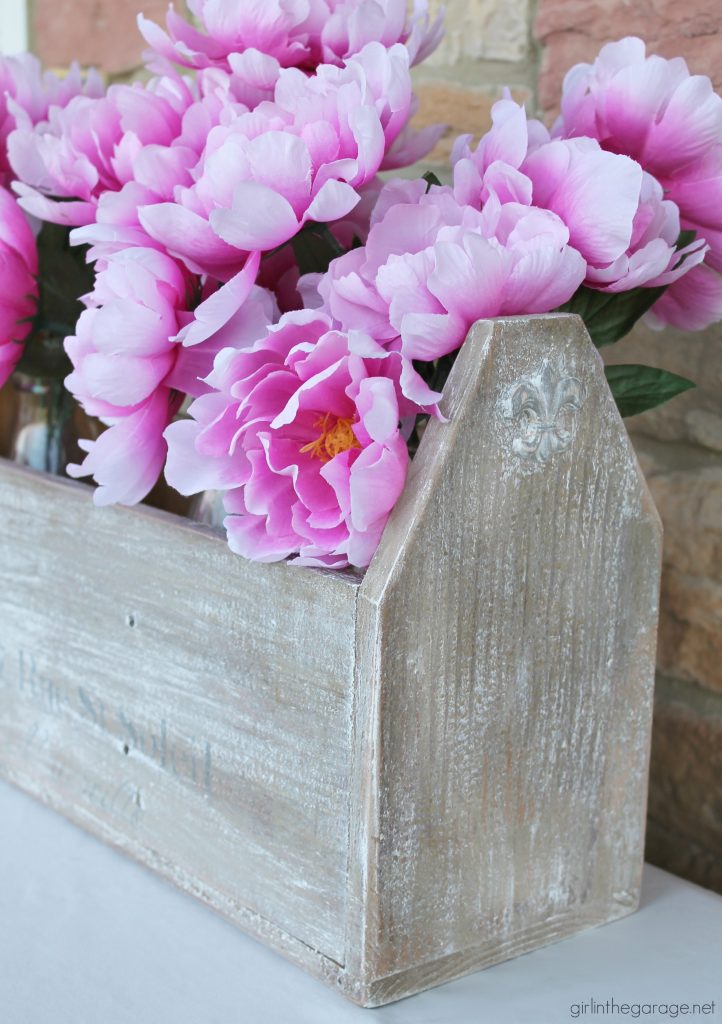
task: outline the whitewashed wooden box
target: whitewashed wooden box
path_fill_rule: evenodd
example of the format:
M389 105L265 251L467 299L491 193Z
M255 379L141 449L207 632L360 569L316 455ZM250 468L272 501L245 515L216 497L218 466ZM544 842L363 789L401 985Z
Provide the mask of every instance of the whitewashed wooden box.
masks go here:
M186 520L148 509L95 509L85 486L39 475L0 460L0 774L154 869L362 1005L385 1003L631 912L637 904L642 861L661 540L659 521L587 333L576 316L544 316L477 323L451 374L444 404L450 423L430 423L377 554L365 575L250 564L229 553L223 538Z

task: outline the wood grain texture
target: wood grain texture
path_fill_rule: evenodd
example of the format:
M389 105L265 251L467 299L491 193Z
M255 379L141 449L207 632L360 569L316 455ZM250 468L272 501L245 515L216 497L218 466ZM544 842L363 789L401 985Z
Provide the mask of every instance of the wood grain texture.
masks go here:
M576 930L629 912L637 903L642 860L661 545L660 524L586 332L578 319L562 316L478 323L462 350L444 395L448 424L430 423L412 468L411 477L360 590L357 632L355 771L361 782L352 814L352 886L348 971L356 977L355 997L369 1006L509 956Z
M348 818L350 701L356 583L351 576L248 564L230 553L221 537L152 510L94 509L87 487L29 473L0 463L0 646L1 772L150 864L230 905L242 907L338 963L343 960ZM321 626L325 635L322 645L314 631Z
M594 349L577 317L546 316L478 323L448 379L445 403L449 423L430 423L374 561L364 577L284 566L253 565L233 556L215 533L153 509L93 509L87 487L0 465L0 773L167 876L362 1005L379 1005L628 912L636 905L641 870L660 556L660 526Z

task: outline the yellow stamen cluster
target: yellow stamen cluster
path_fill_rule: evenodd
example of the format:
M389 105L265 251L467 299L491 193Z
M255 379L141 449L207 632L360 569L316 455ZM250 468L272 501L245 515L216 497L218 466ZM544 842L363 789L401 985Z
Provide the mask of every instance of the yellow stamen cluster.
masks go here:
M321 429L321 434L316 440L305 445L300 449L301 453L309 453L312 458L318 458L323 462L328 462L337 455L352 448L362 448L352 429L352 419L338 418L330 425L333 418L330 412L314 421L314 427Z

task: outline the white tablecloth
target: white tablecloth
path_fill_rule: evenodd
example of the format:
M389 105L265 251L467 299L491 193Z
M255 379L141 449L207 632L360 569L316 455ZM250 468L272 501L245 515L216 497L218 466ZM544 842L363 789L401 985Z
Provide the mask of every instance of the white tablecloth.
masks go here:
M715 1004L715 1012L676 1020L722 1022L722 898L652 867L646 867L642 910L632 916L382 1009L360 1010L174 888L11 787L0 783L0 1024L360 1024L565 1024L573 1020L597 1024L634 1020L633 1012L602 1013L599 1006L612 999L618 1004ZM641 1009L637 1020L665 1024L673 1018L663 1011L650 1014Z

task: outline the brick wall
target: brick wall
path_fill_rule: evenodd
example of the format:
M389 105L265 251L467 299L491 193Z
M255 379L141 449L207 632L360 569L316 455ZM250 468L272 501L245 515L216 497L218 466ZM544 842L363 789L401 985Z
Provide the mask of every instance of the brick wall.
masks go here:
M718 90L722 84L722 11L718 0L693 0L685 4L677 0L539 0L534 26L535 35L542 45L539 80L539 105L546 112L556 111L561 80L566 70L574 63L590 60L604 43L624 35L637 35L645 39L653 51L665 57L684 56L694 72L710 75Z
M722 326L693 334L639 328L608 355L608 362L639 362L666 367L698 382L698 387L667 405L627 421L665 527L664 564L647 844L647 856L652 862L722 892ZM706 73L722 90L722 7L717 0L694 0L684 5L675 0L540 0L533 27L540 46L538 103L548 121L556 113L563 74L572 63L592 59L602 44L623 34L638 34L661 56L683 56L694 73Z
M664 568L648 826L647 857L654 863L722 892L722 326L694 335L638 329L608 356L610 362L638 362L662 366L699 382L697 389L627 423L665 526ZM449 33L440 51L416 73L423 122L443 120L452 127L433 158L444 160L452 137L460 131L479 133L488 126L489 109L504 84L510 85L515 96L550 123L556 115L563 75L574 62L593 59L601 45L624 34L639 34L662 56L684 56L693 72L709 74L719 91L722 87L722 7L718 0L580 0L512 0L452 0L447 5Z
M668 405L627 422L665 528L665 560L650 785L646 856L653 862L722 893L722 326L702 333L686 335L671 330L659 333L640 328L607 356L609 362L639 362L667 368L699 382L697 387ZM498 0L453 1L448 4L449 36L432 60L416 72L423 121L442 120L452 125L434 158L441 161L448 156L451 137L461 131L481 132L489 123L489 108L505 84L550 124L557 112L562 79L573 62L593 59L602 44L629 34L641 35L662 56L684 56L693 73L706 74L722 89L722 4L717 0L576 0L511 1Z
M426 163L443 167L448 158L452 141L459 133L470 132L478 136L490 125L490 107L500 96L504 87L508 86L517 101L526 103L531 110L536 104L537 70L536 47L532 34L533 0L430 0L430 8L435 13L443 6L446 11L446 36L439 49L414 72L416 90L421 104L417 120L419 124L445 123L449 127L439 146Z
M65 67L75 59L82 64L100 66L110 75L123 74L139 66L145 43L136 27L136 18L139 10L149 17L162 22L169 0L30 0L31 39L34 50L49 67ZM182 2L175 7L182 8Z
M610 356L613 361L643 362L666 367L699 381L699 388L628 423L665 525L665 559L659 653L659 677L653 745L647 856L654 862L722 892L722 532L722 329L694 335L639 330ZM429 163L443 165L453 136L463 131L478 135L488 127L490 106L507 84L518 99L553 119L564 73L573 62L592 58L602 43L628 32L642 35L661 55L684 55L693 71L708 73L722 89L722 9L716 0L548 0L446 0L448 34L440 50L414 74L421 101L420 123L447 122L450 129ZM124 73L136 66L142 45L133 23L140 0L34 0L32 22L36 49L49 65L63 65L73 58L100 64L111 73ZM167 0L142 0L145 13L160 19Z

